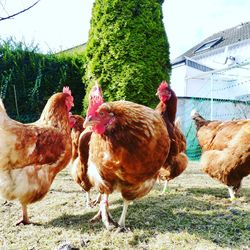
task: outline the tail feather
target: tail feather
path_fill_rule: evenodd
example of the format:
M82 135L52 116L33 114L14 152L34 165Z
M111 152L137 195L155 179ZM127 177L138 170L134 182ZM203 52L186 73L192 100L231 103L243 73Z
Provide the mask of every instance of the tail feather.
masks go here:
M205 120L196 110L192 110L191 114L191 118L194 120L197 130L198 130L203 126L209 123L210 122L209 120Z

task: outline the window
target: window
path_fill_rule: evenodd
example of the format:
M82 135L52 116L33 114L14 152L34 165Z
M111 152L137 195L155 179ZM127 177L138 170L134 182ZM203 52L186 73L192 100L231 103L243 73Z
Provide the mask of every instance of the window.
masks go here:
M211 40L203 44L194 51L194 53L201 52L207 50L216 45L222 41L222 37L218 37L218 38Z

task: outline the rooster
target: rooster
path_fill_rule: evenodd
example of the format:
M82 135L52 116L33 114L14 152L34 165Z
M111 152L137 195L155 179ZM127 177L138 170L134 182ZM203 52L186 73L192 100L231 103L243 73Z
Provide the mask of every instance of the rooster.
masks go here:
M171 142L170 147L170 151L168 157L166 161L162 167L159 174L159 179L163 180L165 181L164 186L162 193L166 192L167 186L169 181L180 175L186 168L188 164L188 159L185 153L186 147L186 139L180 128L180 124L178 120L176 120L177 102L177 98L175 93L168 85L166 81L163 81L158 88L156 95L159 97L160 101L155 110L161 115L165 122L169 135Z
M197 131L197 137L202 150L201 165L205 173L218 180L228 186L229 193L231 201L235 200L240 190L242 179L250 174L250 120L219 121L212 121L206 120L197 112L193 109L191 116L196 125Z
M86 163L86 147L79 146L80 161L87 169L87 177L91 185L97 188L98 192L103 193L99 212L91 221L102 220L107 229L118 225L120 230L125 229L125 220L128 206L131 201L142 197L149 193L153 186L157 178L159 170L165 161L168 155L170 144L166 127L163 120L159 114L150 108L128 101L118 101L103 103L101 95L100 87L95 86L96 91L88 108L87 116L83 126L92 128L92 132L89 143L88 159ZM113 221L108 209L108 197L115 190L121 193L123 200L123 210L118 224ZM79 145L85 144L85 138L81 136Z
M73 126L69 111L74 104L70 89L64 86L63 92L54 94L48 101L38 121L28 124L23 124L8 117L3 104L0 99L0 135L1 139L0 144L0 195L7 200L19 200L22 206L22 219L17 224L30 224L27 209L27 205L42 199L48 191L57 173L67 166L71 158L72 151L71 147L70 126Z

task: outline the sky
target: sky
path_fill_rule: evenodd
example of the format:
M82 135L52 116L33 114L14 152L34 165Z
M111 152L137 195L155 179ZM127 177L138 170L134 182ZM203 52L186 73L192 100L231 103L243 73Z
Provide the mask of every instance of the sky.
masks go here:
M39 44L40 50L45 53L48 52L55 52L73 47L87 41L90 25L91 11L94 0L41 0L36 6L24 13L17 16L11 20L0 21L0 38L5 39L13 36L17 41L23 41L29 43ZM170 46L170 58L172 60L179 56L198 43L209 36L222 30L236 26L243 22L250 21L250 0L165 0L163 7L163 19ZM21 10L33 4L36 0L0 0L0 17L5 17Z

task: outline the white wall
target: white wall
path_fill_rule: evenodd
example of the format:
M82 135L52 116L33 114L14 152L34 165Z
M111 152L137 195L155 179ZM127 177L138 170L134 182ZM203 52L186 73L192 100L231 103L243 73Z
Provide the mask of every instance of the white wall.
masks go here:
M186 88L185 78L186 76L186 65L184 64L182 64L177 66L172 69L171 80L171 87L175 92L177 96L185 96Z

